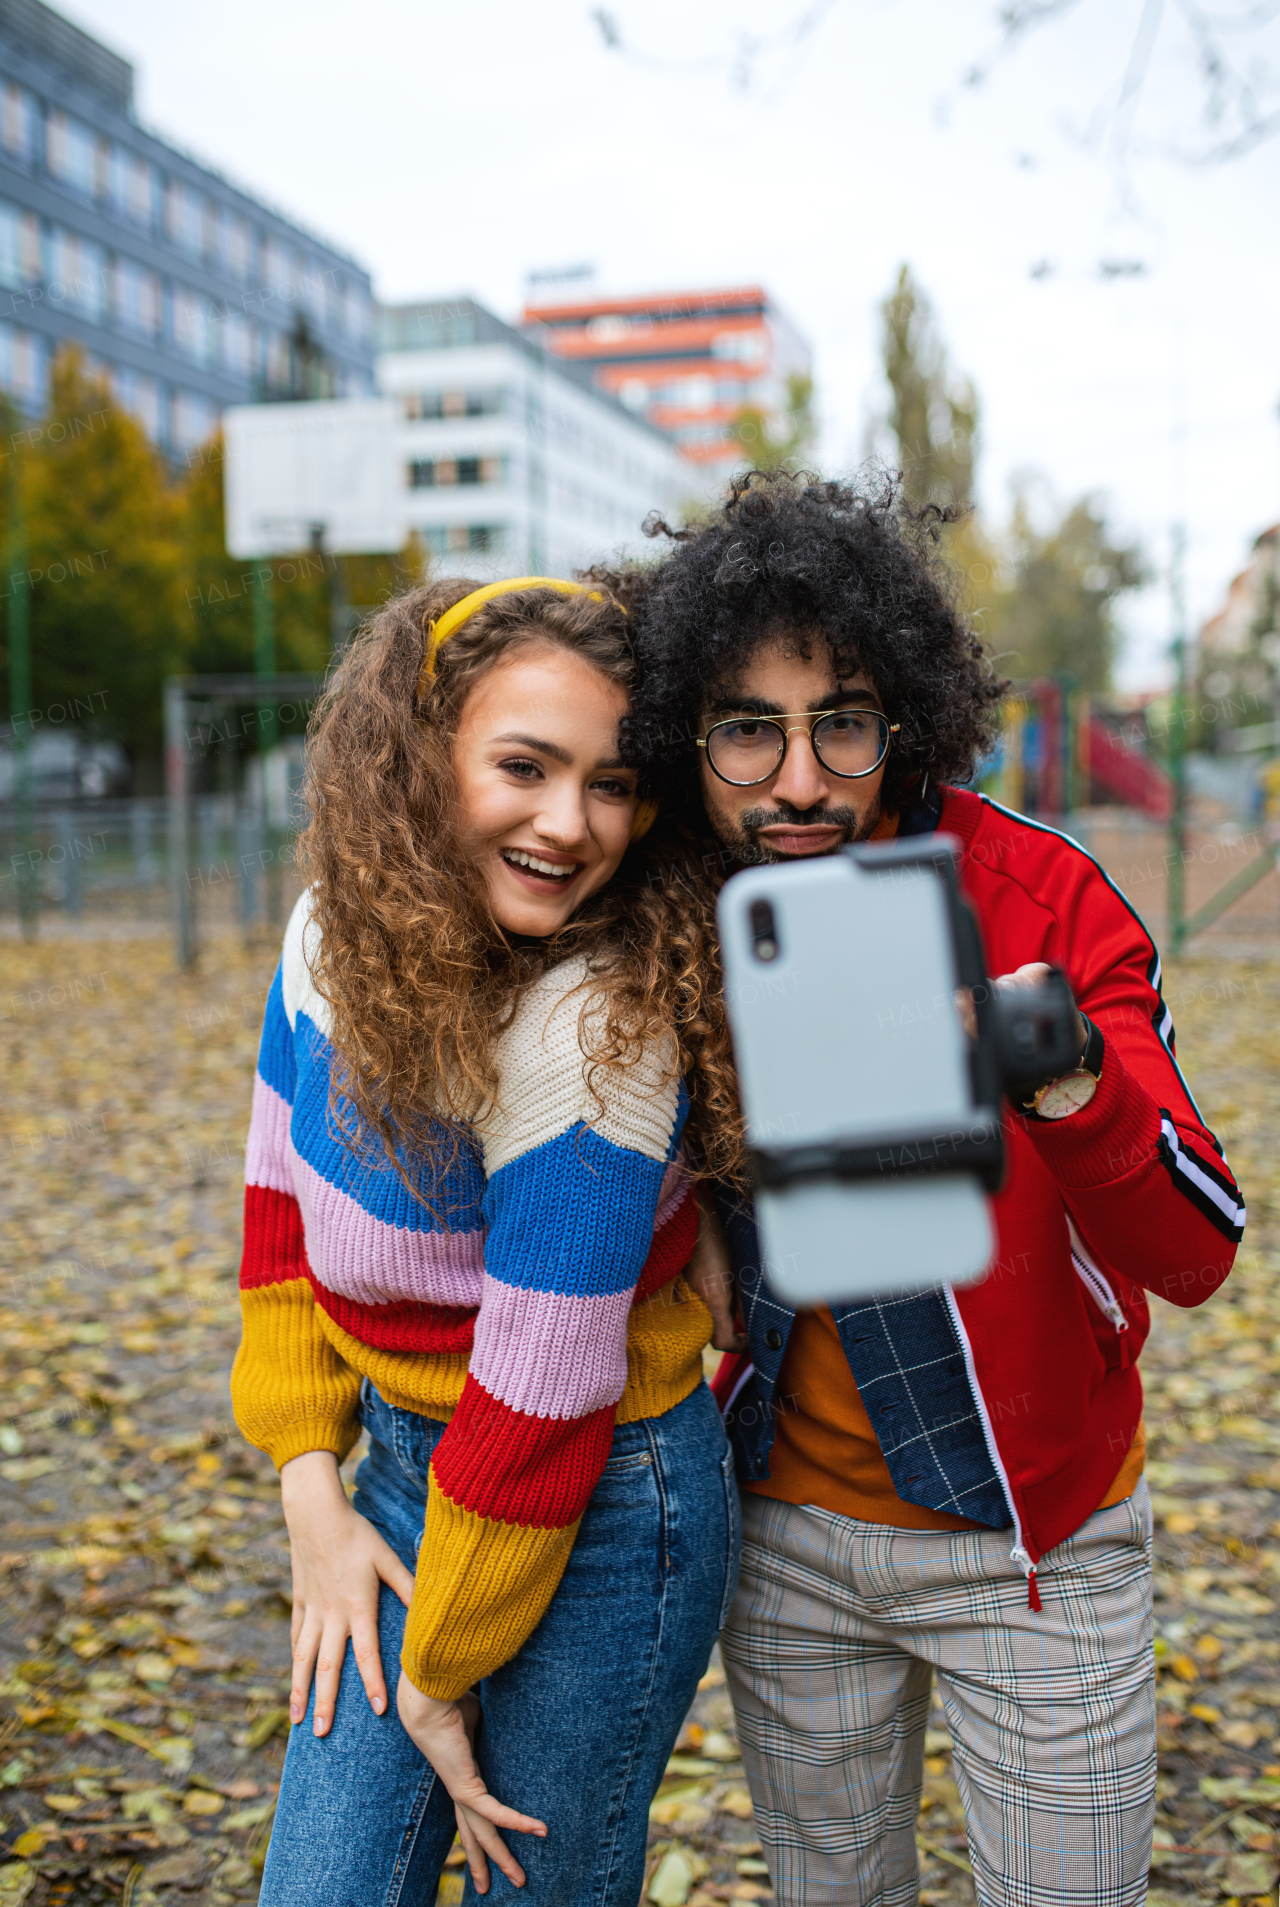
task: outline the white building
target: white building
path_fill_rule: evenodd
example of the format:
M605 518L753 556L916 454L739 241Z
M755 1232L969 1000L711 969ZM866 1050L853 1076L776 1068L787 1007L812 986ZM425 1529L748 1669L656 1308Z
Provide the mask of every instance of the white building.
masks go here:
M590 370L552 356L471 299L381 308L376 372L379 390L397 400L398 461L402 475L404 528L422 537L437 573L565 575L603 557L650 549L640 527L650 511L674 512L695 493L698 483L665 434L596 386Z

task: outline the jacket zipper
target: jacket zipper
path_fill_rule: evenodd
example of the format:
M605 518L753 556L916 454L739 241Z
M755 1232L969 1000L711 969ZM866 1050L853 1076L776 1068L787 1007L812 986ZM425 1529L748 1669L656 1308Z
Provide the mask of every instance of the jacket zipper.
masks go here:
M976 1374L970 1343L961 1318L952 1286L944 1287L949 1310L965 1362L967 1377L977 1408L988 1452L1004 1493L1014 1530L1014 1546L1010 1552L1010 1558L1022 1572L1027 1582L1029 1608L1038 1614L1042 1607L1038 1587L1036 1566L1024 1544L1022 1526L1007 1473L996 1442L993 1428Z
M1119 1340L1120 1368L1129 1368L1128 1348L1125 1337L1130 1328L1130 1324L1109 1282L1088 1254L1075 1224L1068 1214L1067 1221L1070 1238L1072 1263L1077 1275L1099 1309L1113 1325Z

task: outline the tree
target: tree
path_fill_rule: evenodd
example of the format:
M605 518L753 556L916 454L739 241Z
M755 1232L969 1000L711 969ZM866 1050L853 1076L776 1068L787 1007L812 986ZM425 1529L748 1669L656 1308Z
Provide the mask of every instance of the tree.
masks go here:
M892 398L887 423L895 439L905 495L915 506L929 503L966 508L972 504L978 427L978 398L970 380L953 378L928 299L903 264L894 292L881 305L883 365Z
M159 684L183 665L180 564L175 495L158 454L135 419L113 405L107 385L88 375L80 352L69 348L55 358L48 413L12 465L26 526L27 566L23 579L7 578L5 587L30 589L34 708L90 702L97 730L121 742L135 762L145 755L159 757L162 727Z
M784 430L781 438L772 434L768 415L759 408L746 406L739 411L731 428L731 437L740 445L744 459L757 469L794 469L804 462L812 447L816 432L813 410L813 379L801 373L790 373L787 379L787 400L783 416Z
M1016 486L1003 566L981 620L981 634L1000 670L1020 681L1054 673L1069 676L1082 690L1103 691L1109 686L1117 642L1113 607L1122 594L1142 586L1148 577L1140 548L1115 540L1098 500L1084 496L1060 512L1054 507L1044 527L1036 525L1028 479Z

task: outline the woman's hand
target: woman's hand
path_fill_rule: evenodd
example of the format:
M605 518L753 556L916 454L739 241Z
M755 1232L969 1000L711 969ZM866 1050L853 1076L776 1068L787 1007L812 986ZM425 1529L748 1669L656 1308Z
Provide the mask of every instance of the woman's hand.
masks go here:
M313 1673L315 1677L314 1735L323 1737L331 1727L348 1635L368 1698L375 1713L384 1714L388 1702L378 1642L379 1586L383 1581L409 1606L415 1578L371 1523L352 1508L342 1484L335 1455L315 1450L289 1461L281 1470L282 1502L290 1540L292 1576L292 1680L289 1709L291 1723L299 1723L305 1715Z
M500 1828L546 1837L546 1824L506 1807L488 1792L475 1761L472 1743L481 1708L473 1692L457 1700L441 1700L422 1693L401 1671L397 1695L398 1712L404 1728L437 1773L454 1802L457 1825L476 1891L483 1895L489 1888L488 1859L492 1859L514 1886L524 1886L526 1875L496 1830Z
M738 1352L745 1348L747 1340L737 1327L735 1319L735 1296L727 1244L719 1218L712 1207L699 1196L700 1219L698 1235L693 1254L683 1274L685 1282L706 1305L713 1318L712 1344L715 1349L726 1352Z

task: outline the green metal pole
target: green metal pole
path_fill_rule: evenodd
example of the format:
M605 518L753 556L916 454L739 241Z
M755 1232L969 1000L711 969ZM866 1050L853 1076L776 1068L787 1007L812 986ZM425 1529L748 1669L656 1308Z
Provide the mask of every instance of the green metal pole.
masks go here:
M255 672L259 678L272 678L276 672L276 654L273 599L271 591L272 576L270 568L256 567L253 572L253 615ZM261 751L265 753L275 739L275 709L273 704L265 704L258 709L259 741Z
M19 470L15 467L10 477L8 555L9 581L8 602L9 678L19 849L17 876L19 914L23 938L34 939L38 929L38 900L34 856L34 795L30 753L32 730L32 685L30 631L30 601L27 575L26 543Z
M1174 686L1171 701L1168 747L1172 792L1168 862L1168 928L1171 951L1175 956L1182 952L1186 939L1185 856L1187 831L1186 729L1187 683L1187 654L1184 577L1185 527L1180 523L1173 526L1171 554L1170 587L1173 633Z

